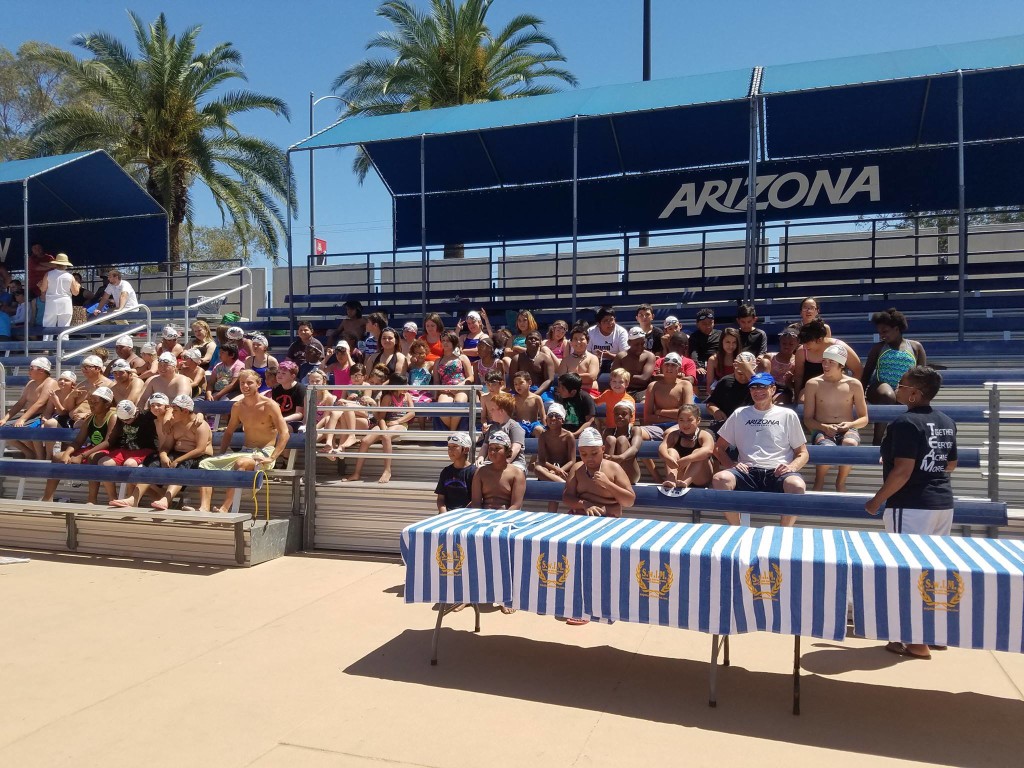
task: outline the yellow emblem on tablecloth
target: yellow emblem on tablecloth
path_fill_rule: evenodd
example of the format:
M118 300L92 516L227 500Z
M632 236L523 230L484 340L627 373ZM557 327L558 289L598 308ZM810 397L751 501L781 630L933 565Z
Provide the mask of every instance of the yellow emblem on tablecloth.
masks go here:
M778 564L772 563L770 567L770 572L765 574L760 573L757 565L753 565L748 568L745 575L745 583L755 600L777 600L783 581L782 571Z
M958 610L958 605L961 601L965 590L965 585L958 571L950 571L950 578L941 581L937 581L929 578L930 571L923 570L918 581L918 589L924 603L925 610L954 612Z
M561 589L563 588L570 572L570 565L567 555L563 555L560 561L552 563L548 562L545 554L541 553L537 560L536 569L541 585Z
M635 575L640 594L645 597L657 597L662 600L667 598L674 580L674 575L670 566L666 564L659 570L653 572L645 568L646 561L640 560Z
M461 572L465 559L465 553L463 548L460 544L455 544L451 553L447 552L443 543L437 547L435 554L435 560L439 568L442 575L456 575Z

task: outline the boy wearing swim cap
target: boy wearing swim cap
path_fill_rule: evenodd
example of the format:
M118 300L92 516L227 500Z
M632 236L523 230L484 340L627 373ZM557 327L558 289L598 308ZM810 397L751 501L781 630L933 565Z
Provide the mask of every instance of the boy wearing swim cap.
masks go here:
M635 412L636 406L631 399L623 399L614 406L611 414L613 426L605 429L602 433L605 449L605 458L621 466L632 484L639 482L641 472L637 457L641 446L645 438L643 429L635 424ZM655 473L655 479L660 482L660 477ZM654 464L649 459L648 464Z
M438 513L442 514L450 510L466 507L470 505L472 482L477 466L469 462L471 443L469 435L464 432L457 432L449 435L447 442L448 456L452 463L445 467L441 472L435 490Z
M546 413L546 430L539 435L537 461L533 470L538 480L565 483L575 459L576 451L576 442L571 432L563 428L566 415L565 408L559 403L552 403ZM558 502L549 502L549 512L557 512Z
M838 345L831 345L824 350L822 364L823 374L808 380L804 390L804 423L810 432L810 445L836 446L840 445L857 446L861 441L859 430L868 425L868 412L863 385L859 380L845 374L844 369L848 356L845 347ZM821 491L830 466L819 462L815 468L814 491ZM837 471L836 492L845 492L847 479L852 469L849 465L840 465Z
M517 510L521 508L526 488L526 476L520 468L508 462L512 455L512 441L506 433L501 430L489 433L486 444L487 458L489 462L479 467L473 476L471 496L471 506L480 508Z
M595 428L585 428L577 441L580 460L572 467L562 499L570 514L597 516L620 517L623 509L628 508L635 503L635 492L624 470L615 462L604 458L605 445L601 435Z

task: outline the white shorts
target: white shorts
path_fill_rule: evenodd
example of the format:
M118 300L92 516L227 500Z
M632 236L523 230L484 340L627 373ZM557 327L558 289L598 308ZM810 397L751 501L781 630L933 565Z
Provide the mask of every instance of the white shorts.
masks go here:
M945 536L951 533L953 517L953 509L937 510L902 508L884 510L884 518L886 530L891 533L930 535L941 535Z

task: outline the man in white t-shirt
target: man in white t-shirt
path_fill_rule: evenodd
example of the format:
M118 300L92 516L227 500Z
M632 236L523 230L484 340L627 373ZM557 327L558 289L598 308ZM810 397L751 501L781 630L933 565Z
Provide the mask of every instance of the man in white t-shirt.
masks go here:
M138 306L137 296L130 283L122 279L121 273L117 270L111 270L108 274L108 283L105 292L99 300L93 314L98 316L108 300L113 300L115 310L124 309L130 309Z
M772 403L776 389L774 378L768 373L760 373L750 378L749 389L753 405L740 408L732 413L719 430L714 454L724 469L713 476L712 487L719 490L761 491L800 494L805 493L805 483L798 473L808 460L806 441L800 420L795 411ZM726 520L733 525L740 525L740 513L725 512ZM793 526L796 518L792 515L784 515L780 519L781 526ZM726 453L731 444L738 449L738 461L733 461Z
M587 349L599 358L601 365L601 370L606 372L610 369L611 361L619 354L628 351L628 334L625 328L616 324L616 318L614 308L605 306L600 309L596 317L596 324L588 329L589 339Z

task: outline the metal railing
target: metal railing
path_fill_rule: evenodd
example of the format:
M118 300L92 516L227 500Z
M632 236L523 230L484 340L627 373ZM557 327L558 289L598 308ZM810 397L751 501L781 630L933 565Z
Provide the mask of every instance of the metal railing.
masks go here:
M110 341L124 335L132 335L145 330L147 343L152 338L152 314L150 308L144 304L140 304L135 307L116 310L104 314L100 317L76 326L67 327L56 336L56 370L55 377L60 375L63 362L82 355L100 347L106 346ZM112 319L144 311L146 318L145 324L132 327L126 327L103 337L92 343L65 353L63 351L64 342L73 334L80 334L91 327L103 324L109 324Z
M6 414L7 404L7 395L6 374L6 370L2 363L0 363L0 408Z
M241 266L186 286L185 291L184 323L183 328L184 333L188 334L190 326L189 315L190 311L212 302L220 300L237 293L243 292L248 288L248 317L253 318L255 313L255 302L252 271L249 267ZM195 289L219 280L233 274L243 274L248 278L248 282L243 283L236 287L232 288L210 297L203 297L193 305L189 304L190 293ZM239 306L241 310L242 305L240 300Z
M464 415L468 418L468 432L471 444L469 460L474 461L477 431L476 424L479 408L476 398L479 386L470 384L455 386L447 385L348 385L327 384L323 385L306 385L307 394L304 413L304 422L306 438L304 449L304 541L311 545L314 540L317 473L317 438L319 434L366 434L369 430L317 429L318 413L353 409L375 412L413 411L414 417ZM341 405L322 406L317 404L317 392L322 390L337 391L365 390L380 392L394 391L407 392L411 389L428 392L443 391L466 392L467 403L417 404L410 406L369 406L353 403ZM447 440L450 430L405 430L395 433L421 440ZM419 460L441 458L440 454L416 453L389 454L390 458ZM337 458L353 456L369 457L367 452L334 453Z

